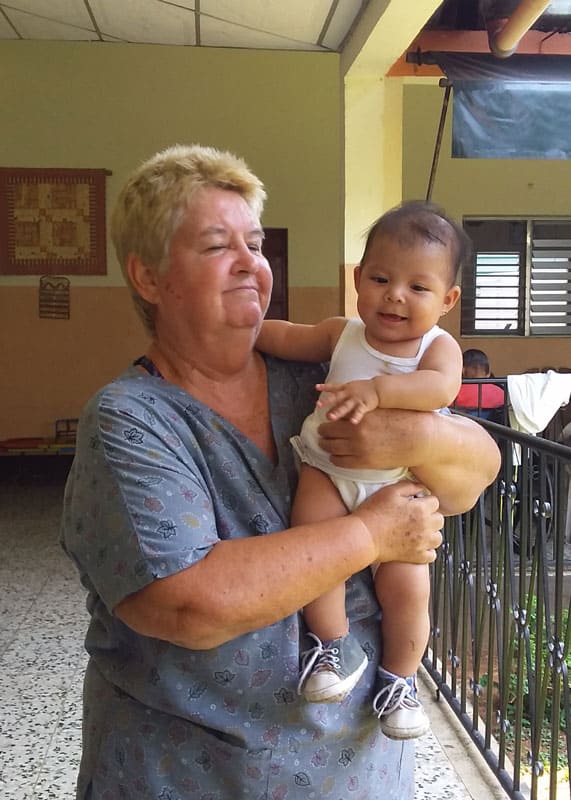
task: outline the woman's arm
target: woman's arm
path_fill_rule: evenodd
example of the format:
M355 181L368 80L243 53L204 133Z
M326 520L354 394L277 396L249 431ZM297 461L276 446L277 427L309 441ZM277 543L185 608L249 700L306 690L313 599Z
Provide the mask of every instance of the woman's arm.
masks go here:
M479 496L497 475L500 465L500 453L494 441L477 422L460 416L396 409L379 409L366 415L357 426L345 420L324 423L320 428L321 445L332 457L332 462L339 466L353 468L392 468L407 464L420 482L424 484L440 499L440 511L446 515L461 513L471 508Z
M441 543L440 527L443 523L436 497L414 497L419 490L418 484L403 482L381 490L364 502L355 512L342 518L293 528L281 532L243 539L219 541L203 559L179 573L157 580L123 600L115 608L116 615L126 624L139 633L193 649L210 649L249 631L260 629L288 616L374 561L402 561L425 563L435 560L435 550Z

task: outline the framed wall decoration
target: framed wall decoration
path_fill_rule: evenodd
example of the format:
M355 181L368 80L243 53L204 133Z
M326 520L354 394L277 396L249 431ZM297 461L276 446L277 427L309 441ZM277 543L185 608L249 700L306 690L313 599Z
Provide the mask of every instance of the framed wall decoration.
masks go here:
M106 256L105 207L105 176L111 173L103 169L29 168L0 168L0 275L103 275L107 273Z

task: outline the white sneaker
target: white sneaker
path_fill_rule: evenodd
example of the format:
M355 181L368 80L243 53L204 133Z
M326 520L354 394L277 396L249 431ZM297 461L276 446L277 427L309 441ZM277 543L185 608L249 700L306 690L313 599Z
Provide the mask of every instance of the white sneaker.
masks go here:
M339 702L354 688L366 668L368 661L367 656L356 639L350 633L339 639L333 640L324 645L316 635L308 633L316 642L316 646L303 653L302 670L298 686L298 694L302 694L308 702Z
M398 677L383 687L374 698L373 707L380 721L381 730L388 738L400 740L416 738L428 732L430 725L428 718L420 702L416 699L414 690L405 678Z

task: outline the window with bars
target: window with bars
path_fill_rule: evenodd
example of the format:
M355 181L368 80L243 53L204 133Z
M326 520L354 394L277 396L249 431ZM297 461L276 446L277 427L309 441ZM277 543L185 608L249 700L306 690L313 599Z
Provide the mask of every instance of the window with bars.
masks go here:
M473 242L473 256L471 264L466 266L462 278L461 331L462 335L523 336L571 336L571 219L514 219L464 218L464 227Z

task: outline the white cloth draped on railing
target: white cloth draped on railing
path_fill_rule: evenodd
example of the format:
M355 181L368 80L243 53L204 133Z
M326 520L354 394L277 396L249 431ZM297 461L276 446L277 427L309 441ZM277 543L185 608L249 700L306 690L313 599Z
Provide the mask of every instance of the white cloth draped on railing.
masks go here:
M537 434L545 429L559 408L566 405L569 401L571 396L571 373L559 373L552 370L542 373L528 373L511 375L507 375L507 383L509 402L509 415L511 428L530 434Z
M544 430L559 409L570 401L571 393L571 373L558 373L551 369L544 373L526 373L507 376L507 384L509 403L508 409L510 424L513 429L534 435ZM571 480L568 484L565 536L565 541L571 541ZM514 464L518 465L520 461L519 447L514 444ZM570 440L563 439L564 444L568 444Z

